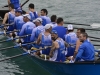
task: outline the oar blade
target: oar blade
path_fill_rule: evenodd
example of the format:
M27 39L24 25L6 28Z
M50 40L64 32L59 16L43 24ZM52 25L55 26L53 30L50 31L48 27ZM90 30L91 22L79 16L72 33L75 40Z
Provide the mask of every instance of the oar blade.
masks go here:
M100 27L100 23L94 23L90 26L93 28L99 28Z

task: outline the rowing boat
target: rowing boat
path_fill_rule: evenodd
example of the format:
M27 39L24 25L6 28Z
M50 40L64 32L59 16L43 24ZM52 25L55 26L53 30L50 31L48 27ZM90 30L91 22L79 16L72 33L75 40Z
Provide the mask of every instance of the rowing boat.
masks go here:
M37 56L32 54L31 56L30 54L30 56L34 62L45 69L53 75L100 75L100 61L93 62L89 62L77 63L72 63L58 62L51 61L43 59ZM22 50L23 49L26 53L28 51L24 48L23 48L19 50ZM16 42L13 43L18 44ZM7 12L6 10L5 12Z

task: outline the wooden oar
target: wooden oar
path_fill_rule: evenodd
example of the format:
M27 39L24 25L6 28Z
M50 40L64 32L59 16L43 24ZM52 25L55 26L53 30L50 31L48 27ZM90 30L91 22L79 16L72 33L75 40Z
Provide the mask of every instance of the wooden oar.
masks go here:
M35 44L35 42L31 42L31 43L19 44L17 45L4 48L0 48L0 51L9 49L14 48L16 48L24 46L31 44Z
M46 49L51 47L52 46L47 46L49 47L39 49L29 52L27 52L20 54L10 57L3 59L0 60L0 62L3 61L15 58L26 55L30 53L31 53L42 50Z
M0 42L1 43L11 41L15 40L19 38L24 38L28 36L31 36L31 34L27 34L29 35L19 36L15 37L17 38L11 38L1 41Z

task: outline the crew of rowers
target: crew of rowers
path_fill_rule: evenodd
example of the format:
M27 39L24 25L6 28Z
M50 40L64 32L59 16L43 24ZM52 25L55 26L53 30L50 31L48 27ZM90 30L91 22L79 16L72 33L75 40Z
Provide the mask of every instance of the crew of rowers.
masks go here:
M42 47L43 49L46 45L46 47L51 46L51 48L46 48L45 50L37 51L36 54L38 55L45 54L43 55L47 55L51 58L48 59L52 61L64 62L66 60L66 56L69 60L78 61L90 61L90 62L94 61L95 54L94 49L94 47L88 39L88 35L85 31L85 29L81 28L77 29L77 35L74 31L73 25L68 25L66 29L63 25L64 23L63 18L59 17L57 19L57 16L52 14L51 19L46 15L48 15L48 11L46 9L42 9L41 12L41 14L38 14L34 9L34 4L30 3L32 4L29 4L29 12L23 15L22 13L22 9L18 8L19 9L14 9L14 5L13 4L9 4L9 12L5 14L5 16L2 24L6 25L5 24L8 19L8 23L13 25L7 26L5 26L5 28L7 31L20 30L20 31L13 33L10 34L11 37L17 35L15 36L20 36L27 35L31 34L31 36L28 36L17 41L17 42L26 43L30 42L34 42L36 43L28 46L27 47L29 50L31 47L40 48Z

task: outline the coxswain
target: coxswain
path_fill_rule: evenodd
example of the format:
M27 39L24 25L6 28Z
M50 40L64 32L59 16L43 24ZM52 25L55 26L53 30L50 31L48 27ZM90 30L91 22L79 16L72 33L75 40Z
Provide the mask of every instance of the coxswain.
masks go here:
M45 32L41 33L38 38L37 40L37 44L40 44L43 49L45 46L51 46L52 45L51 32L52 28L50 24L46 24L44 28L45 28ZM44 54L49 55L50 49L51 48L48 48L45 50L40 51L41 54Z
M10 3L14 5L14 9L16 9L20 8L20 4L19 0L8 0L8 6Z
M23 19L25 23L22 27L21 32L20 30L19 36L27 35L32 34L32 30L36 27L34 23L30 21L31 18L29 14L25 14L24 16L23 14ZM26 36L28 37L25 37L23 42L25 43L30 42L30 36Z
M36 18L38 19L34 20L34 22L36 26L37 27L33 29L32 34L30 40L32 42L36 41L40 33L45 31L44 26L42 24L42 19L40 18Z
M71 24L67 26L68 32L65 36L65 40L70 46L66 48L66 57L73 56L74 55L75 47L76 49L77 36L75 32L74 31L73 24L72 26Z
M50 23L52 26L52 28L56 27L57 25L56 21L57 23L57 16L56 15L52 15L51 18L51 23Z
M64 35L67 33L67 29L63 27L64 21L63 23L63 18L59 17L57 20L57 26L52 29L55 30L56 30L58 34L59 37L64 39Z
M15 16L14 5L13 4L9 4L9 12L5 14L3 21L3 23L1 24L5 25L7 20L8 20L8 24L12 24L12 25L7 27L7 31L13 31L15 29L13 28Z
M31 18L31 21L36 20L34 19L38 18L38 14L37 11L34 10L34 6L35 8L34 4L31 3L31 5L30 3L28 7L30 12L27 14L30 14Z
M43 9L41 10L41 14L40 18L42 18L42 25L45 26L47 24L51 23L51 21L49 17L48 16L47 17L48 13L47 9Z
M65 47L69 46L68 45L63 39L58 36L57 31L53 30L51 33L51 35L53 43L49 54L50 58L49 60L53 61L64 62L65 60L65 56L66 58L65 53Z
M76 63L78 61L90 61L90 62L94 61L95 55L94 49L95 50L93 45L91 44L92 43L87 40L88 36L88 34L86 33L81 33L79 37L80 42L82 42L82 43L79 48L78 51L77 55L76 55L75 59Z

